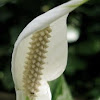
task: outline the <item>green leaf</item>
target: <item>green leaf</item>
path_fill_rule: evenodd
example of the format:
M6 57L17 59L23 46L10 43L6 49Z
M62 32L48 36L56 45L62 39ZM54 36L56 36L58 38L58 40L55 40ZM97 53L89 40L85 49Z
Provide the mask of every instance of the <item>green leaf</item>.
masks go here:
M64 76L62 76L57 79L51 82L50 81L50 86L52 94L52 100L73 100L69 89L66 82L64 78Z

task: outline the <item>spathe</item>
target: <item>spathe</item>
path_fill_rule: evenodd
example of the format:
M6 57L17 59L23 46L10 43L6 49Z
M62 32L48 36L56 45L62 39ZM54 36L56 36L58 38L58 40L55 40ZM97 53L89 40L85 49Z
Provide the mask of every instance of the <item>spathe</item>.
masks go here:
M62 74L65 69L67 62L67 52L68 52L66 35L67 31L66 30L67 28L66 23L66 19L69 13L70 12L85 2L87 1L85 0L72 0L51 10L46 13L39 16L30 22L24 29L19 36L15 44L12 57L12 72L13 78L15 85L17 95L17 99L21 98L18 96L23 95L28 96L27 93L25 93L23 85L23 76L24 70L28 71L25 68L25 63L27 55L27 51L28 53L30 49L28 48L30 45L29 43L31 40L32 35L39 34L40 31L44 32L48 30L47 26L48 27L51 29L50 34L51 36L50 41L51 42L47 43L48 48L46 49L47 51L44 65L43 66L44 69L43 69L41 77L42 78L41 82L40 80L41 86L39 86L39 92L36 92L37 98L36 96L36 100L39 100L40 97L45 97L40 100L44 99L43 100L48 98L48 100L52 99L51 98L50 90L48 85L47 82L53 80L57 78ZM24 96L22 96L22 100L24 100ZM24 80L27 81L27 80L28 79ZM35 39L34 37L33 40ZM44 38L43 36L42 38Z
M32 20L23 30L18 38L18 40L17 40L15 45L18 45L19 42L17 41L20 41L29 35L38 31L38 30L42 30L44 28L48 26L56 20L63 16L67 14L67 15L76 8L81 5L88 1L89 0L72 0L68 2L56 7L41 15Z

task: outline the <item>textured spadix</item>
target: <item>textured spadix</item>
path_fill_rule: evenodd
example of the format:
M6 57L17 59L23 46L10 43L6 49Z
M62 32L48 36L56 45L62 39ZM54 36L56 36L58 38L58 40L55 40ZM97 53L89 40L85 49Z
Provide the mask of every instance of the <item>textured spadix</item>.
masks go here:
M15 44L12 57L12 73L15 86L17 97L18 100L21 96L21 99L25 100L25 96L27 96L31 99L42 100L51 100L51 96L49 87L47 83L47 81L50 81L55 79L61 75L65 69L67 62L67 48L66 29L67 31L66 21L68 14L77 7L87 1L85 0L72 0L51 10L46 13L41 15L30 22L24 29L19 36Z

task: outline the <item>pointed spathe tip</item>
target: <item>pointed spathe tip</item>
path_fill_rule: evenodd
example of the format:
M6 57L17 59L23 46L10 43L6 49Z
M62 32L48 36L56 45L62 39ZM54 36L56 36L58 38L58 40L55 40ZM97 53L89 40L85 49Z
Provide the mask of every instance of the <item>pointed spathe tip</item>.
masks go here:
M83 4L88 1L90 0L70 0L70 1L64 4L63 6L67 8L65 9L69 10L67 11L70 12L72 11Z

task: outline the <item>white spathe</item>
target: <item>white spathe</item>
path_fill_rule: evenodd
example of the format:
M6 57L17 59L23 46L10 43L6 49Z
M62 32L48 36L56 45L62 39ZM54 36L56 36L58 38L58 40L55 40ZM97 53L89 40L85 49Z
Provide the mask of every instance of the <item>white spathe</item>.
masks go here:
M67 61L67 54L68 52L67 47L68 49L67 44L67 37L66 39L67 28L66 23L67 15L64 16L53 22L50 26L52 30L53 31L49 34L51 34L50 43L47 45L49 46L48 49L47 57L45 62L46 62L44 66L45 69L43 70L44 74L44 78L48 81L54 80L55 79L59 77L64 71L66 67Z
M28 50L29 52L28 46L29 48L29 42L31 41L30 37L35 33L38 31L43 29L49 26L50 26L51 30L52 29L50 41L48 44L49 47L47 49L48 53L47 51L44 67L42 78L41 86L39 88L40 92L36 94L39 96L35 99L38 100L51 100L51 94L49 86L47 82L53 80L57 78L64 72L67 62L67 55L68 57L67 51L68 53L67 46L67 40L66 35L67 31L66 20L69 13L70 12L86 1L87 0L71 0L73 1L69 1L69 2L59 6L51 10L46 13L41 15L30 22L24 29L20 34L14 46L14 48L12 56L12 70L13 80L14 80L17 97L18 100L24 100L24 96L23 83L23 77L24 65L27 54Z

